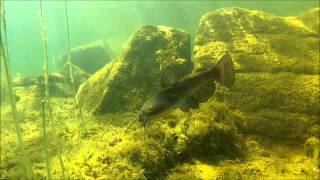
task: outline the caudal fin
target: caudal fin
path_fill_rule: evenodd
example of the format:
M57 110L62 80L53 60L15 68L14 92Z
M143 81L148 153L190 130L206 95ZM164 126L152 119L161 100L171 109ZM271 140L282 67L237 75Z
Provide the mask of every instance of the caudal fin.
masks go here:
M220 69L219 70L219 77L215 79L216 81L225 86L229 88L230 88L233 86L235 79L235 75L234 68L231 56L227 53L222 56L217 64L216 68Z

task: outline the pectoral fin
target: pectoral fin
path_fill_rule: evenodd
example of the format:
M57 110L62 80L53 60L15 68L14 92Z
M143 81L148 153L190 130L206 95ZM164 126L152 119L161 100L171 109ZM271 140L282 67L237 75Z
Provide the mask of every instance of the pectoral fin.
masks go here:
M199 103L196 98L192 97L188 97L184 99L174 106L176 108L180 108L182 111L187 112L191 109L195 109L199 108Z
M186 107L189 107L191 109L195 109L199 108L199 103L196 98L193 97L189 97L185 99L185 103Z

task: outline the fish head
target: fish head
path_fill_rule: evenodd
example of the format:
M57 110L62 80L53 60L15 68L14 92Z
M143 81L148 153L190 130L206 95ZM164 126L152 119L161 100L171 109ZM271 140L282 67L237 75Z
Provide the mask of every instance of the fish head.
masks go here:
M139 110L137 113L137 120L145 126L146 122L147 124L148 119L147 115L143 112L145 111Z
M143 105L140 109L137 114L137 120L142 123L144 124L148 122L152 116L153 117L154 117L159 114L165 110L170 106L170 102L166 96L161 92L159 93L157 93L148 99Z
M155 94L148 99L147 100L143 105L140 110L144 112L147 115L154 115L159 113L163 111L163 110L168 108L169 105L170 107L171 100L169 94L168 94L165 89L164 91L161 91Z
M143 124L145 125L148 120L149 120L149 116L150 116L156 113L156 112L159 107L157 106L157 102L153 97L149 99L148 99L137 113L137 120Z

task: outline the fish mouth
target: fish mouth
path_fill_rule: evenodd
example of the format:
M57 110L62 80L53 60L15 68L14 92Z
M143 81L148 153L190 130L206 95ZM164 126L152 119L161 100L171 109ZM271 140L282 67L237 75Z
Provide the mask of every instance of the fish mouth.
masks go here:
M143 124L144 125L146 125L147 121L147 117L144 111L140 110L137 112L137 120Z
M144 112L145 111L139 110L137 113L137 120L140 122L145 122L147 118Z

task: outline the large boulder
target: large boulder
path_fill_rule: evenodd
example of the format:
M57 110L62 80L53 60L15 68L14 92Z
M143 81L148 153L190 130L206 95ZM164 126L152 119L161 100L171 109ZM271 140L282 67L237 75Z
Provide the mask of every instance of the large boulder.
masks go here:
M101 68L111 61L113 57L113 54L110 48L105 40L98 40L100 41L93 42L88 44L75 47L70 49L72 63L80 68L86 72L90 74L94 73ZM68 58L68 53L64 53L59 56L57 63L58 68L63 68L67 62Z
M195 38L194 56L196 69L212 63L221 56L224 52L228 51L232 56L235 62L236 68L238 72L272 72L287 71L297 73L318 74L319 70L319 53L318 49L319 45L319 34L316 23L311 22L318 22L319 16L319 8L311 10L309 13L304 13L297 17L280 17L258 11L239 8L230 8L226 9L222 9L212 12L206 14L201 18L198 31Z
M318 30L319 8L313 9L294 17L280 17L258 11L239 8L227 8L205 14L201 19L195 39L194 55L195 67L194 71L210 66L216 62L225 52L229 52L233 59L237 74L235 84L231 91L227 91L223 88L218 86L216 91L215 98L228 104L238 112L238 127L244 133L264 135L279 140L293 140L303 142L308 136L313 135L317 128L319 111L319 80L318 76L319 68L319 34Z
M137 110L148 96L160 87L160 83L159 79L161 72L173 67L178 76L182 76L190 72L192 68L190 44L190 37L188 33L183 30L159 26L144 26L137 31L132 37L121 55L110 64L107 65L89 78L80 88L76 95L83 110L89 113L100 114L123 111Z

